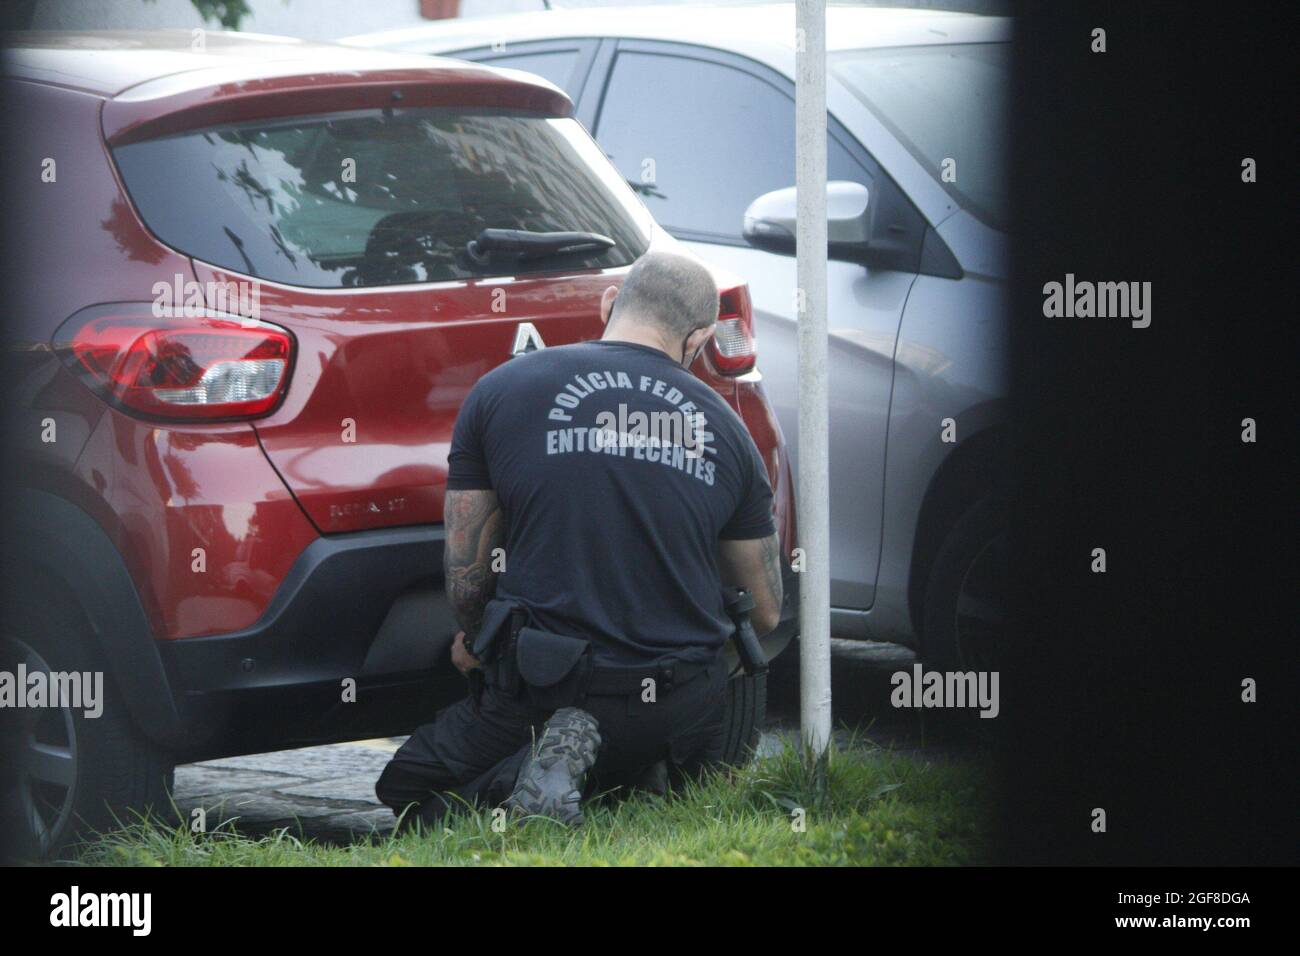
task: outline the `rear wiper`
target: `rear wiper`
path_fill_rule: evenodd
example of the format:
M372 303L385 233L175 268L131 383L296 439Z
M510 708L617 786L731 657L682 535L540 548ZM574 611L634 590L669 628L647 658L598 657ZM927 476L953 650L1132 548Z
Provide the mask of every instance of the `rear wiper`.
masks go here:
M608 250L616 245L613 239L597 233L580 231L544 232L488 228L481 231L478 236L467 244L466 250L470 258L480 264L486 263L493 253L514 253L525 259L580 252Z

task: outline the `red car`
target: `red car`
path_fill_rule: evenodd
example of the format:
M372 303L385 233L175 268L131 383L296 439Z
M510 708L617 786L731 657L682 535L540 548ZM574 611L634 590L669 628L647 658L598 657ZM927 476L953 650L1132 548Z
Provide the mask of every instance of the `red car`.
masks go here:
M407 732L465 690L447 655L455 625L442 592L442 526L447 447L461 399L480 376L520 352L599 336L598 298L648 247L672 244L575 118L565 94L533 75L456 62L235 34L208 34L203 45L180 33L11 34L3 68L10 138L5 203L11 289L6 329L19 467L10 494L7 669L105 675L101 716L70 706L22 711L14 758L19 834L45 855L131 809L162 805L176 762ZM693 369L742 416L768 465L787 555L794 535L792 485L779 429L759 383L747 287L721 275L719 332ZM737 672L729 696L729 757L739 759L763 718L765 686ZM783 624L766 642L771 657L792 637L797 597L790 578Z

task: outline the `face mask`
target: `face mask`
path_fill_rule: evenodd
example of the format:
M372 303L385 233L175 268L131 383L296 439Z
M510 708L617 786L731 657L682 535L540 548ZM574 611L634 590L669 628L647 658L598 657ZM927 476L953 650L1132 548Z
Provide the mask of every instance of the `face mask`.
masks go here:
M695 362L708 340L707 335L700 345L691 356L690 361L686 361L686 352L689 336L683 340L681 348L682 364L684 368L689 369Z

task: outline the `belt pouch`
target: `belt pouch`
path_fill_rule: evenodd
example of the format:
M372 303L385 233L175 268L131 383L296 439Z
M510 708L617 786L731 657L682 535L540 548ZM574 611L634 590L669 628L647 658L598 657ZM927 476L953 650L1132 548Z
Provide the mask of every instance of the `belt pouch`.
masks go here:
M529 699L536 706L545 710L552 710L578 703L583 699L591 667L590 643L584 640L525 627L518 634L515 646L516 669L527 689Z

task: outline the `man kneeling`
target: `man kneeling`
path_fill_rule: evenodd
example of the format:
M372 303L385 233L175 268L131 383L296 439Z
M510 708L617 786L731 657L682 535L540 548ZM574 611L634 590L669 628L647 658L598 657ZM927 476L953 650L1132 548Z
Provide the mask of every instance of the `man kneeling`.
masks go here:
M760 636L777 625L782 598L781 561L765 467L742 421L719 396L687 371L715 329L719 290L701 263L680 254L652 252L637 261L620 289L609 287L601 298L602 340L525 353L491 372L474 386L459 413L451 446L445 511L447 592L462 629L452 645L452 662L470 678L471 694L413 733L385 769L375 790L396 813L433 824L456 806L508 806L518 813L581 823L581 800L598 776L601 789L644 781L649 773L692 774L720 759L727 669L721 652L734 627L724 608L723 586L743 587L753 595L752 626ZM682 415L683 428L668 438L619 424L664 414ZM568 390L575 381L597 384Z

